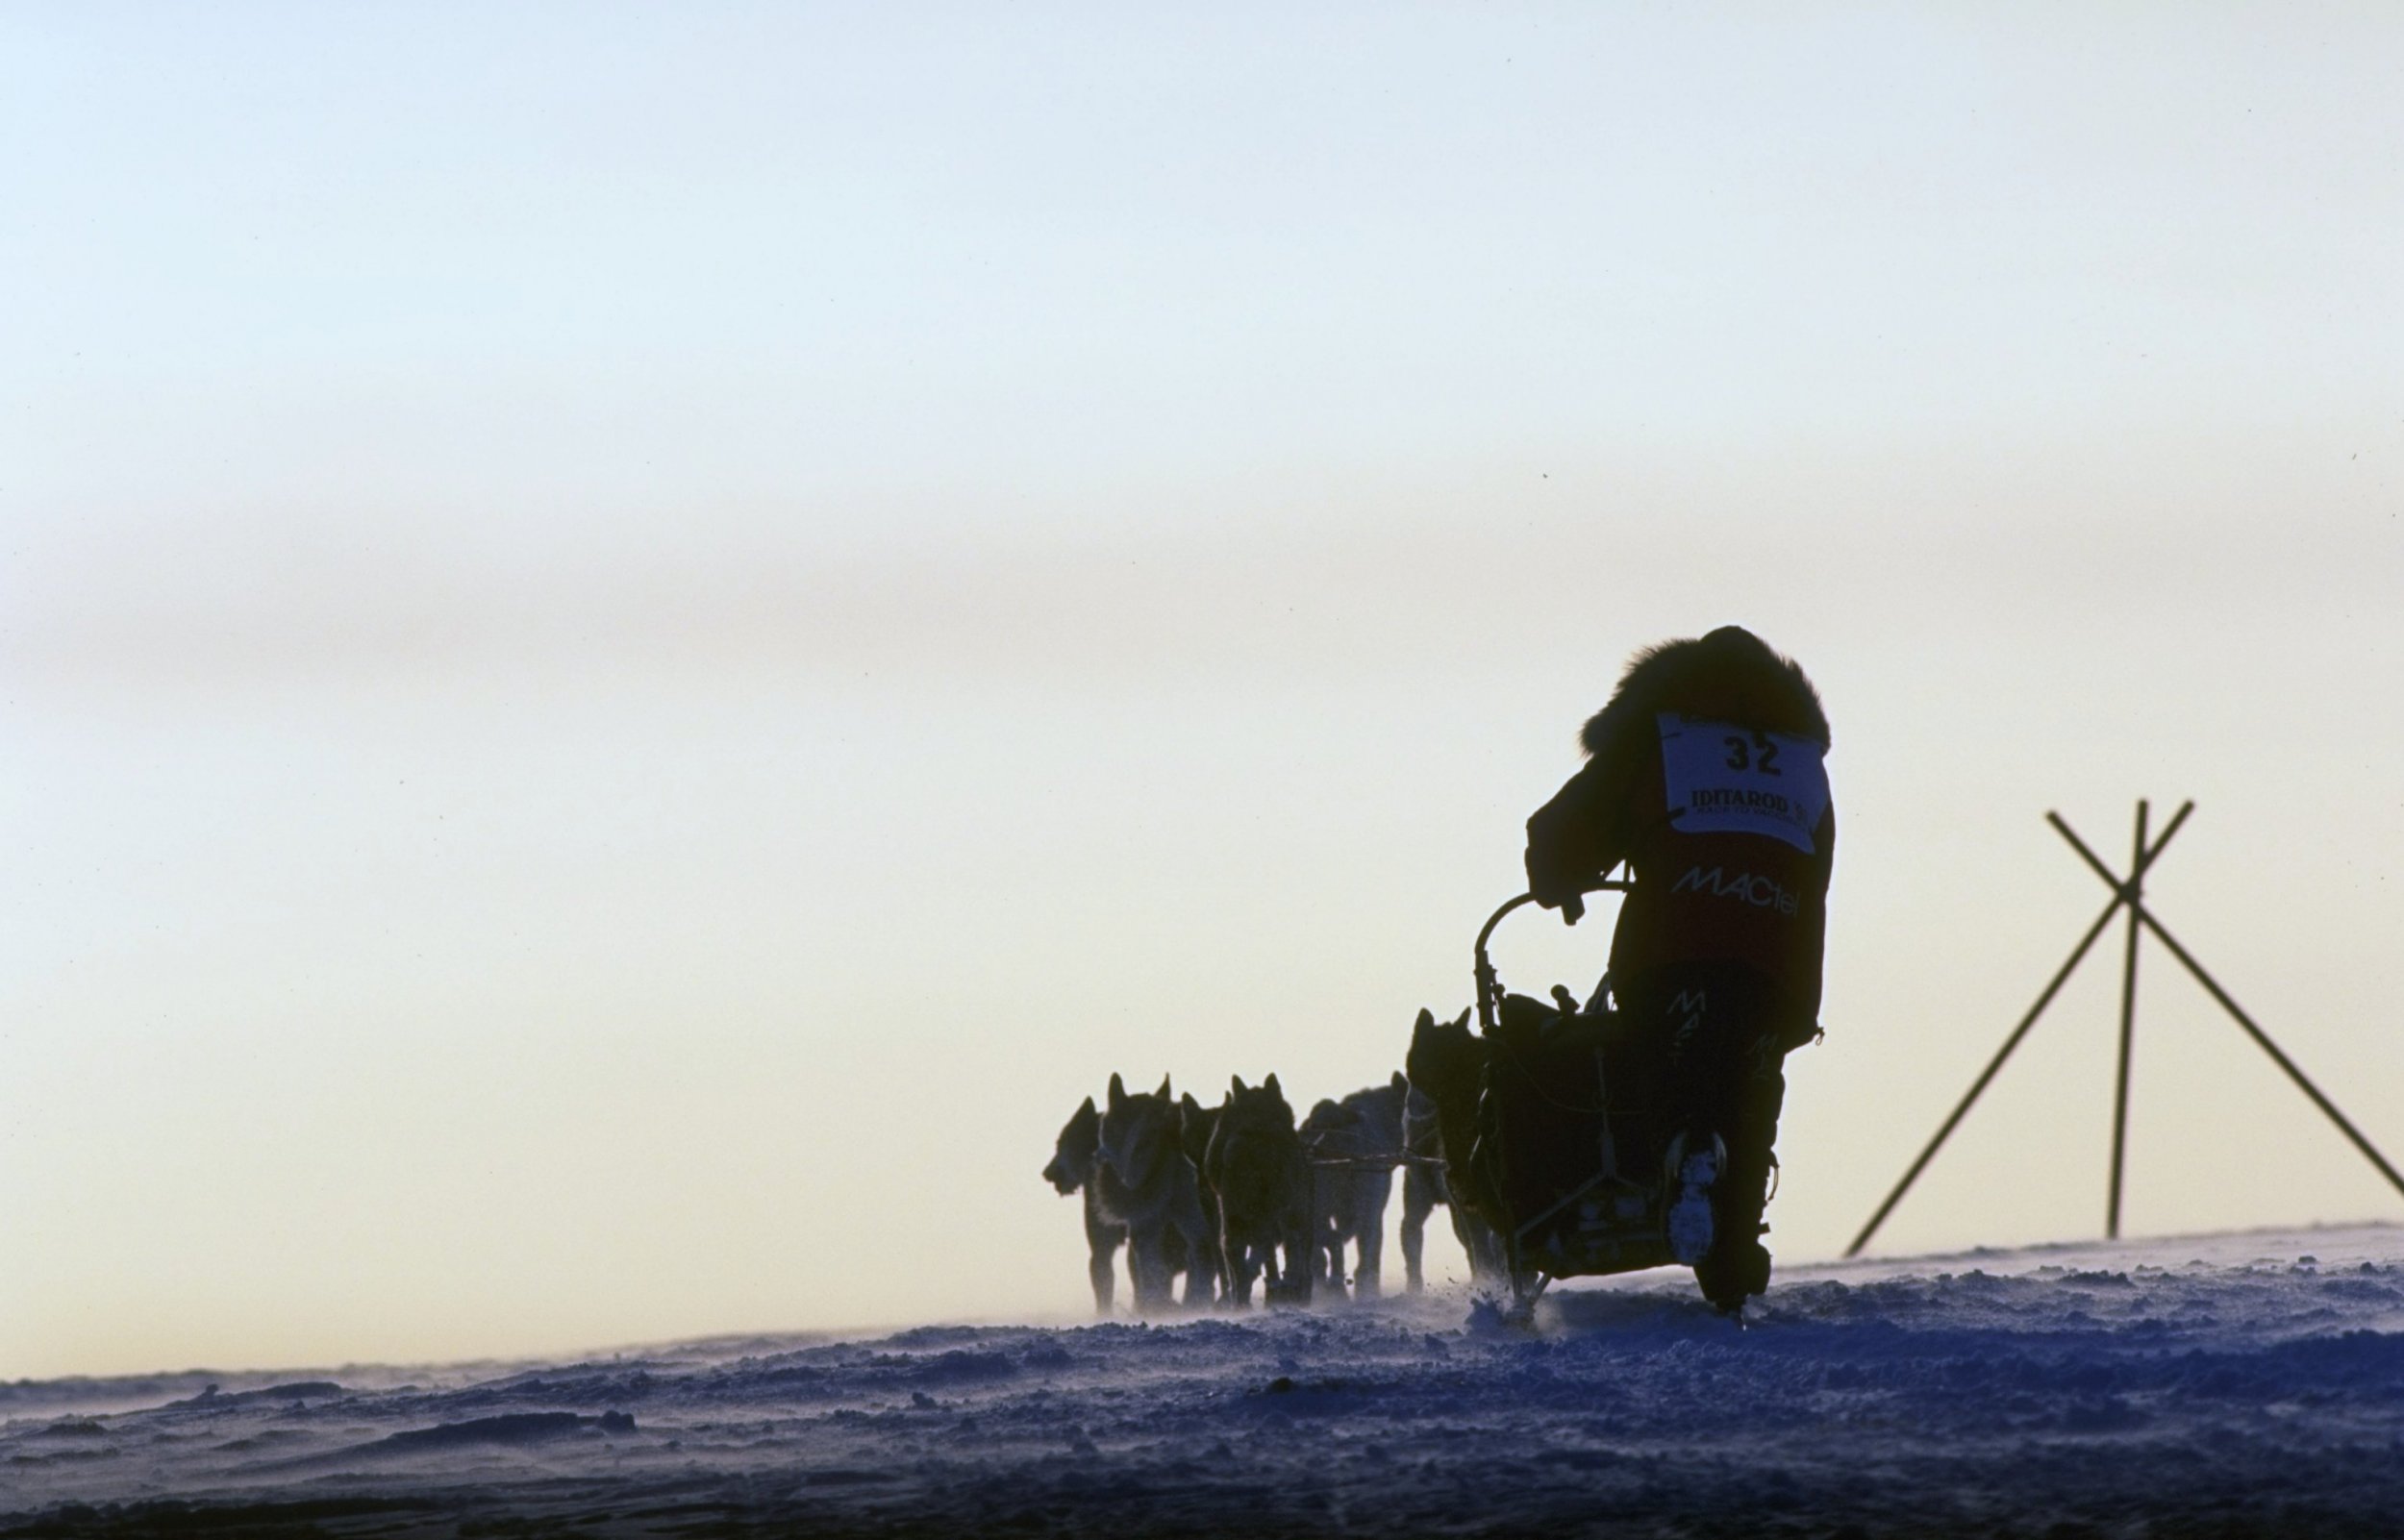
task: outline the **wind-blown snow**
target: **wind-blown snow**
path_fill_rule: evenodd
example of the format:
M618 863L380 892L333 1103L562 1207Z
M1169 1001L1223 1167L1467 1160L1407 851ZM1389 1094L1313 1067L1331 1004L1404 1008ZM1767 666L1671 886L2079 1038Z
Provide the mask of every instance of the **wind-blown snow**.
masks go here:
M164 1533L203 1527L244 1535L714 1535L777 1532L1802 1534L2393 1534L2404 1528L2404 1229L2365 1227L1815 1266L1784 1271L1743 1330L1709 1312L1686 1277L1666 1271L1553 1294L1533 1335L1473 1329L1462 1295L1299 1312L1076 1327L934 1326L879 1337L714 1341L583 1362L499 1369L31 1382L0 1387L0 1536Z

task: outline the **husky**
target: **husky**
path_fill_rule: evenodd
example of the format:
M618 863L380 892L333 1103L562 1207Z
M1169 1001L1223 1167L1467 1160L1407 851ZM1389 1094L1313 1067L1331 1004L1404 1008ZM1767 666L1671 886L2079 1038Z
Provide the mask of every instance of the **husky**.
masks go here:
M1290 1108L1273 1073L1256 1089L1235 1076L1207 1146L1204 1169L1219 1203L1223 1286L1235 1304L1248 1307L1254 1279L1265 1274L1265 1293L1267 1303L1309 1303L1312 1290L1312 1174Z
M1425 1092L1414 1085L1408 1089L1404 1109L1404 1144L1408 1162L1403 1172L1403 1212L1398 1233L1406 1270L1406 1292L1415 1296L1424 1288L1423 1265L1424 1227L1436 1206L1449 1204L1442 1163L1442 1146L1436 1104ZM1463 1217L1457 1208L1453 1212L1457 1234ZM1472 1277L1476 1276L1477 1257L1471 1254Z
M1189 1092L1181 1094L1178 1105L1181 1147L1197 1176L1206 1236L1199 1252L1216 1283L1223 1267L1218 1196L1207 1169L1207 1148L1219 1121L1220 1107L1205 1108ZM1193 1303L1194 1274L1189 1274L1188 1303ZM1222 1288L1219 1304L1229 1303Z
M1358 1248L1352 1291L1357 1299L1375 1299L1380 1292L1385 1210L1392 1189L1393 1174L1404 1154L1404 1104L1409 1088L1405 1076L1397 1071L1388 1084L1317 1104L1300 1130L1313 1168L1315 1246L1312 1262L1315 1280L1332 1286L1340 1298L1344 1288L1344 1249L1349 1242Z
M1412 1140L1415 1151L1426 1140L1443 1162L1436 1171L1441 1187L1422 1187L1415 1200L1411 1183L1406 1180L1404 1240L1407 1272L1416 1273L1414 1203L1420 1227L1436 1200L1447 1203L1456 1234L1467 1257L1474 1288L1490 1289L1515 1282L1503 1232L1496 1227L1511 1222L1499 1199L1477 1182L1470 1160L1477 1130L1477 1110L1489 1045L1469 1030L1467 1009L1452 1022L1440 1024L1424 1007L1416 1018L1406 1064L1407 1080L1423 1107Z
M1213 1303L1216 1271L1204 1248L1209 1231L1202 1209L1198 1174L1183 1150L1181 1121L1167 1076L1154 1094L1128 1094L1118 1074L1112 1075L1099 1123L1091 1188L1100 1216L1125 1230L1137 1312L1147 1315L1172 1306L1175 1272L1187 1272L1186 1304L1205 1307Z
M1089 1274L1097 1316L1109 1317L1114 1311L1115 1253L1127 1238L1126 1227L1107 1218L1100 1209L1098 1189L1092 1178L1100 1138L1100 1115L1092 1098L1089 1095L1059 1132L1052 1160L1041 1173L1062 1197L1084 1192L1084 1221L1089 1251Z

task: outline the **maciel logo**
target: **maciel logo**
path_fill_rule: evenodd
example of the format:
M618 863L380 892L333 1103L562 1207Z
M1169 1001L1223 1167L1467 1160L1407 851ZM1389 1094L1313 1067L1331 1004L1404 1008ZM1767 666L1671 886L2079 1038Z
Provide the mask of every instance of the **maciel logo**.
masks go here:
M1672 893L1690 891L1738 900L1758 907L1771 908L1783 915L1794 915L1798 908L1797 894L1767 878L1749 873L1726 875L1723 867L1703 868L1698 864L1691 867L1673 884Z

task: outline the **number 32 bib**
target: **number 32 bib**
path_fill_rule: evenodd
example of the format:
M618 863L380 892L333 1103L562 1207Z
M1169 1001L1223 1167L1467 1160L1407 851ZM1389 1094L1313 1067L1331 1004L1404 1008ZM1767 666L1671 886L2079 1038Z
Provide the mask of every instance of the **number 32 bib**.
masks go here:
M1668 818L1681 833L1734 832L1765 835L1808 854L1816 854L1814 832L1830 801L1821 746L1809 738L1765 732L1730 723L1662 713L1656 718L1661 739Z

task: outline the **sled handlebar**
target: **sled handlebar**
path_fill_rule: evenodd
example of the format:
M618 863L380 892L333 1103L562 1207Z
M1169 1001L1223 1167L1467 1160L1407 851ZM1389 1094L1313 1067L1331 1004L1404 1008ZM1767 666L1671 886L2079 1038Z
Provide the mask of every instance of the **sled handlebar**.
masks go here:
M1477 1009L1482 1032L1490 1034L1493 1031L1499 1000L1499 982L1488 954L1488 942L1502 919L1515 910L1536 900L1533 892L1524 892L1503 903L1486 921L1474 943L1474 957ZM1629 891L1633 885L1633 878L1614 878L1598 873L1584 881L1579 887L1580 894L1602 891Z

